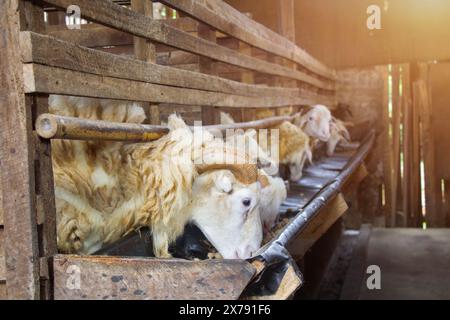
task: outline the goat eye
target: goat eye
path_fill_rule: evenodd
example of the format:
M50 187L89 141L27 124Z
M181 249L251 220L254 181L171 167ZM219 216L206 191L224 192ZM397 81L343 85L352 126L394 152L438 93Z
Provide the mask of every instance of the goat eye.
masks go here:
M242 202L242 204L246 207L250 206L251 202L251 199L247 198L245 198Z
M311 115L309 118L309 121L313 121L314 119Z

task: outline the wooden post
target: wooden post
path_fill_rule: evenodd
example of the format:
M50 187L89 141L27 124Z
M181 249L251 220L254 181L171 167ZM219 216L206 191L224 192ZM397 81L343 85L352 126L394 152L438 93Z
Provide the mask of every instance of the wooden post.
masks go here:
M248 121L255 120L256 112L255 108L242 108L241 111L242 116L241 117L242 121ZM250 71L243 71L240 76L240 81L243 83L253 84L254 82L254 73ZM247 44L241 41L239 41L239 47L238 51L243 54L245 54L251 56L252 54L252 47Z
M134 52L137 59L149 62L156 63L156 51L155 47L149 40L134 36ZM147 16L153 17L153 1L137 0L131 0L131 6L132 10L142 13ZM150 124L156 125L160 124L160 114L158 105L152 105L148 103L144 103L144 110L146 111Z
M404 171L402 185L403 200L402 209L404 216L401 227L405 227L410 226L412 210L412 194L411 190L412 176L412 134L413 136L412 127L412 106L410 78L410 72L409 65L403 65L403 75L402 79L403 89L403 131L403 144L402 148L404 157L403 160L404 165L403 169Z
M280 0L276 2L278 7L277 8L278 29L278 33L292 42L295 43L296 39L295 32L295 21L294 0ZM293 88L297 87L301 87L301 85L298 81L289 79L282 78L278 78L277 81L279 86ZM275 62L287 67L293 70L299 69L296 63L285 59L280 57L275 57ZM294 111L293 106L289 106L286 108L281 108L277 109L277 114L280 115L292 114Z
M411 202L409 227L419 227L423 220L421 206L421 189L420 166L420 119L419 104L416 90L414 90L414 82L420 77L417 63L410 64L410 86L411 108L411 157L410 161L411 169L410 196Z
M401 109L401 102L399 92L400 76L399 69L399 65L393 65L392 80L392 150L392 155L391 194L391 208L389 225L394 228L397 224L397 210L399 191L400 159L400 131Z
M392 211L391 206L392 208L392 153L390 132L391 120L389 116L389 74L387 66L384 71L383 77L384 81L383 90L383 95L382 112L384 128L383 133L384 150L383 155L383 166L384 188L384 196L385 202L384 209L384 213L386 221L386 226L392 227L391 222L390 216Z
M420 116L422 132L422 150L424 166L425 189L426 209L426 220L429 227L445 227L445 217L439 205L440 191L440 180L437 178L435 166L435 151L434 132L432 126L432 107L431 98L429 93L428 70L428 65L424 63L419 65L421 77L414 85L414 89L419 100L420 110Z
M25 25L24 7L30 8L32 3L15 0L0 2L0 27L2 42L0 46L0 68L2 85L0 87L0 128L1 136L0 157L2 169L1 181L3 193L4 225L4 243L6 263L6 291L9 299L36 299L40 297L39 270L39 248L36 216L35 193L35 187L34 148L32 140L32 126L31 109L25 100L22 71L22 64L20 60L19 32Z
M209 125L214 124L218 122L218 116L216 111L213 106L202 106L202 125ZM207 25L199 22L198 29L198 36L206 40L216 43L216 33L214 29ZM216 71L213 66L213 61L206 57L199 57L199 72L208 74L212 75L216 75Z

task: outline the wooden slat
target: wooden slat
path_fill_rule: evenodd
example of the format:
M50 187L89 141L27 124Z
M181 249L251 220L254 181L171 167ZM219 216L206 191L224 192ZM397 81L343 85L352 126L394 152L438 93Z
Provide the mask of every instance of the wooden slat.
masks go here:
M279 96L294 97L299 95L298 90L283 88L273 88L261 86L243 84L217 77L166 67L121 56L114 55L79 46L50 37L30 32L22 32L21 37L22 60L27 63L31 62L78 71L120 78L181 87L251 96Z
M333 225L335 221L347 211L348 207L347 203L346 203L342 194L338 194L331 202L319 212L307 226L289 246L288 250L296 261L302 258L309 248Z
M245 97L228 94L165 86L137 81L133 81L109 77L105 77L36 64L24 64L23 69L25 81L25 93L43 93L82 96L98 98L115 99L134 101L195 105L218 106L239 108L248 107L280 107L292 104L301 104L308 105L314 102L308 99L284 97Z
M200 1L192 0L163 0L162 2L186 13L216 28L225 33L235 37L253 46L291 60L300 64L318 74L334 80L336 76L334 71L327 67L311 56L307 52L295 45L295 43L283 37L264 26L258 23L221 0Z
M0 47L0 77L2 84L0 88L0 134L1 138L0 157L2 174L1 181L3 191L4 229L4 243L7 265L6 274L8 298L13 299L33 299L39 297L39 285L38 276L39 272L38 245L34 198L34 172L33 161L34 151L31 136L31 110L26 106L23 88L23 72L20 60L19 32L21 25L19 14L19 5L27 5L21 1L0 1L0 27L2 40Z
M144 61L154 63L156 62L156 49L154 45L147 40L143 38L138 37L134 37L134 54L135 58ZM131 8L136 11L140 12L149 17L153 17L153 2L148 0L131 0ZM159 124L160 120L159 108L158 105L152 105L148 103L144 103L143 107L146 113L147 119L149 119L149 122L153 124Z
M4 222L3 205L3 196L1 184L0 185L0 226L2 226ZM2 174L0 170L0 182L1 180L1 174Z
M390 226L391 219L390 219L392 208L392 144L392 140L390 134L391 120L389 116L389 84L388 77L389 75L387 67L386 67L383 73L383 78L384 82L383 89L383 95L382 112L383 122L382 122L384 126L382 136L384 148L383 153L383 167L384 189L385 203L384 208L384 212L386 221L386 226Z
M6 288L6 283L0 282L0 300L5 300L7 299Z
M208 260L204 261L164 260L140 258L97 257L57 255L54 260L55 299L156 299L160 300L183 299L238 299L243 290L252 278L256 269L249 263L244 260ZM78 289L76 285L78 275L80 279ZM71 286L67 286L69 282Z
M397 226L397 217L399 185L400 165L400 133L401 111L401 103L399 89L400 80L399 65L394 65L392 75L392 167L392 172L391 179L392 183L391 194L391 199L390 226L393 227Z
M445 217L438 203L441 194L440 187L440 180L436 177L435 160L436 155L435 150L434 133L432 125L432 107L430 99L428 83L428 65L422 65L421 68L423 68L425 76L423 79L416 82L414 88L417 92L420 100L420 109L422 133L422 141L424 168L426 208L426 220L429 227L438 228L446 227Z
M411 180L410 189L411 205L409 227L421 227L423 222L421 196L421 192L422 184L420 172L421 153L420 142L420 100L416 90L414 88L414 84L416 80L420 79L420 75L418 69L418 64L414 63L410 65L410 86L412 102L411 105L412 110L411 119L412 124L411 125Z
M216 124L218 116L218 113L213 106L202 106L202 112L201 110L202 118L202 123L205 125L209 125ZM198 63L198 70L199 72L211 75L217 75L217 72L215 68L212 60L206 57L200 57ZM200 23L198 26L198 35L199 37L208 41L216 43L217 39L216 37L216 33L210 26Z
M4 240L4 232L3 227L0 227L0 284L6 280L6 272L5 259ZM1 298L1 293L0 296Z
M79 6L84 17L117 29L128 32L134 35L152 40L193 53L213 59L259 72L281 76L296 79L327 90L334 90L334 85L310 76L303 72L293 70L271 63L244 55L218 45L209 41L204 40L172 27L163 23L159 20L155 20L106 0L99 0L95 1L85 0L47 0L46 2L61 8L67 8L70 4L75 4Z
M130 35L121 31L96 24L83 24L79 30L72 30L58 26L56 27L49 26L45 32L50 36L55 37L61 40L81 45L87 47L92 47L92 48L108 46L114 46L133 45L133 37Z
M403 75L402 79L403 91L403 139L404 171L404 177L402 182L403 198L402 210L405 216L405 221L401 227L406 227L410 226L412 214L412 192L411 192L412 174L411 170L412 166L412 107L410 76L409 64L405 64L403 67Z

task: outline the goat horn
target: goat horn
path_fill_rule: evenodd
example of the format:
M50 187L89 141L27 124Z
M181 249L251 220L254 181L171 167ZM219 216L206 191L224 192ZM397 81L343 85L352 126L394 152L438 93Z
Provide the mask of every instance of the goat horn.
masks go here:
M257 164L251 164L246 161L246 154L242 152L238 153L236 149L214 148L204 150L203 155L203 162L207 161L207 163L196 164L197 173L201 174L208 171L215 170L227 170L231 171L237 180L244 184L251 184L258 181L258 169ZM233 163L226 163L226 155L232 156Z

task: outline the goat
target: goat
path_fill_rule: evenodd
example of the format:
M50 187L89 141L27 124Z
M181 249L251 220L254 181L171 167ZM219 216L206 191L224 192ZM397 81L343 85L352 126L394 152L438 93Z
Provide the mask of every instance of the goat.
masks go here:
M169 119L168 124L170 131L167 135L154 142L126 144L113 142L52 141L57 215L58 249L63 252L89 254L142 226L149 226L152 232L154 254L158 257L170 257L168 246L182 233L187 222L195 217L199 227L208 230L211 226L211 221L204 227L201 213L212 212L219 204L199 201L200 193L193 197L192 188L197 176L213 170L225 169L243 184L238 187L243 190L245 184L251 190L257 186L256 165L195 164L192 156L193 134L183 121L173 114ZM91 99L54 97L50 99L50 110L61 114L75 116L82 115L91 119L108 114L111 121L120 120L142 121L143 109L136 104L115 102L123 106L112 106L108 113L108 103ZM262 232L252 219L239 220L244 233L252 240L230 243L225 249L221 249L224 257L245 257L250 251L254 251ZM208 234L212 242L222 247L224 233L235 234L236 229L228 229L236 226L235 219L230 219L230 224L221 225L225 231L221 233ZM214 158L224 150L218 149L215 143L207 143L194 145ZM236 216L240 214L224 210L222 216ZM240 198L236 195L236 201L225 199L225 203L236 203ZM236 205L229 208L238 212L243 208ZM255 210L243 214L253 217ZM197 206L193 203L203 203L209 207ZM251 196L251 204L256 203L257 199Z
M258 159L268 165L272 168L274 160L277 164L274 166L277 167L278 162L289 166L290 170L290 180L295 181L301 178L303 168L307 160L312 161L312 152L310 146L310 138L301 129L286 120L282 124L269 128L278 130L278 140L273 136L271 130L267 130L270 136L266 141L261 141L255 130L249 130L244 135L246 142L247 148L253 146L253 151L249 152L254 155L257 150ZM221 117L222 124L230 124L234 122L230 115L222 112ZM279 154L268 156L268 150L277 150ZM255 141L258 146L256 149L255 145ZM274 174L272 171L267 173Z
M349 133L346 127L344 122L334 117L333 116L330 126L330 139L326 143L326 147L327 151L326 152L328 156L332 156L334 153L338 145L345 147L349 147L351 142L351 138Z
M278 177L273 177L265 173L264 170L260 170L260 179L262 185L260 197L260 215L263 226L264 233L269 232L275 225L277 221L279 216L279 212L281 204L286 200L287 196L287 192L285 183L283 179Z
M323 142L327 142L330 138L330 126L332 118L331 113L327 107L323 105L315 105L308 111L304 114L298 113L294 118L294 124L301 128L310 138L317 139Z

